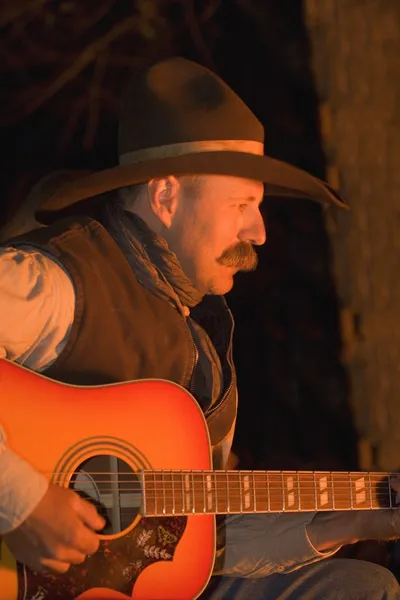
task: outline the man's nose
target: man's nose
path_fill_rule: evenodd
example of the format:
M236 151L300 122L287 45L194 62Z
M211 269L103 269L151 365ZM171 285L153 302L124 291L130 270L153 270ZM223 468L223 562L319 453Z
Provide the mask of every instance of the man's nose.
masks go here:
M266 241L267 236L264 221L261 215L248 227L242 231L240 237L239 235L241 241L246 241L254 245L263 245Z

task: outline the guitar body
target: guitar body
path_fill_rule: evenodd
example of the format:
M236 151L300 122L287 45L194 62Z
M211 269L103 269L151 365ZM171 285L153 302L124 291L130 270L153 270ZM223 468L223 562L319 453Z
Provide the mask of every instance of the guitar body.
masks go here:
M139 600L191 600L198 597L207 585L213 568L215 545L215 520L213 515L199 515L144 518L141 513L141 483L139 474L142 469L207 470L212 468L208 431L204 417L196 402L183 388L165 381L149 380L108 386L83 388L57 383L0 359L0 422L7 436L8 445L56 484L72 488L94 500L106 511L107 524L99 551L79 566L72 566L64 576L36 573L15 562L4 542L0 548L0 580L1 600L116 600L132 598ZM116 485L113 479L118 472L119 510L115 510Z

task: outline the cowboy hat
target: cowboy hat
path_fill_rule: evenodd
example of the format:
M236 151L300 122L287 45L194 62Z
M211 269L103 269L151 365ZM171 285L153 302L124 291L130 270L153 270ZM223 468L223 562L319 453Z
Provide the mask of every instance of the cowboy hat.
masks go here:
M201 174L236 176L265 182L267 194L304 197L324 203L347 207L343 198L327 184L304 171L279 160L264 155L264 128L251 111L232 89L216 75L204 67L183 58L175 57L157 63L136 73L129 84L124 98L120 120L118 141L119 165L72 180L57 188L41 207L37 214L38 221L47 222L77 203L119 188L146 182L152 179L170 175Z

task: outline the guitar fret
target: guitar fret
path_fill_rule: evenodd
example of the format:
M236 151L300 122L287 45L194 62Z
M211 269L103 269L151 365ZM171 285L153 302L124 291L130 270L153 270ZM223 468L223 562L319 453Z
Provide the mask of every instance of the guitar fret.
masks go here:
M328 472L313 472L314 492L314 510L332 510L332 503L330 497L330 489L334 490L333 489L333 481L331 477L331 489L329 486L329 478L331 474Z
M253 480L254 502L258 512L268 512L268 493L266 477L266 472L258 471L253 473Z
M245 513L248 512L252 512L256 511L254 502L255 496L254 482L250 471L241 472L240 480L241 500L241 512Z
M147 509L148 511L147 505L146 480L146 476L145 472L142 472L139 476L141 480L142 497L143 511L144 515L147 515ZM1 542L0 544L0 550L1 548ZM1 556L0 559L1 561Z
M298 477L299 481L298 491L299 499L298 505L302 511L316 511L316 488L314 476L311 471L305 472L300 472Z
M175 512L175 497L174 484L174 480L173 471L171 471L171 482L172 500L172 513L174 516Z
M186 472L184 477L185 493L186 512L192 512L192 496L191 491L190 476L189 472Z
M182 503L182 512L184 515L186 511L185 498L184 479L183 471L180 472L181 485Z
M253 470L252 472L253 491L253 501L254 511L258 510L257 509L257 498L255 482L255 475Z
M353 511L354 507L354 501L353 492L352 479L350 474L349 478L350 492L350 507Z
M298 502L298 511L301 511L301 501L300 484L300 478L298 471L297 474L297 484Z
M287 494L286 503L286 508L292 511L296 504L296 488L295 483L294 472L286 473L286 490Z
M331 484L331 499L330 504L326 508L329 510L348 510L350 507L350 501L348 496L347 475L346 473L336 473L330 472Z
M336 473L332 473L331 476L333 484L332 489L332 510L350 510L350 504L349 486L347 485L348 479L348 473L344 472L338 472Z
M214 506L215 503L215 510L217 510L216 507L216 492L214 495L213 490L213 480L212 473L207 473L206 477L207 487L207 511L209 512L213 512Z
M268 471L266 474L268 484L269 500L269 509L273 512L282 512L284 509L283 486L282 483L282 471Z
M379 501L378 494L378 487L379 483L375 481L374 482L374 488L373 486L374 492L374 504L375 508L378 508L380 503Z
M219 496L217 488L217 474L218 473L214 472L214 484L215 502L215 512L218 513L219 511Z
M372 499L372 491L371 476L370 472L368 472L368 476L369 492L369 508L371 509L373 508Z
M161 474L162 495L163 498L163 502L162 511L164 515L166 512L166 502L165 483L165 478L164 471L162 471Z
M170 489L171 487L173 492L172 479L172 471L161 471L157 476L161 478L162 484L162 501L163 505L162 510L163 514L173 514L174 507L173 504L173 494L170 493Z
M206 513L207 511L206 498L206 478L204 470L202 473L203 497L203 513Z
M193 499L195 509L196 510L192 511L198 514L204 513L204 493L203 472L201 471L193 471L193 487L194 501Z
M191 476L192 494L192 512L195 513L196 509L196 502L195 489L194 474L192 470Z
M243 500L242 481L242 475L240 471L239 472L239 493L240 509L240 513L243 513ZM244 484L244 477L243 479L243 486Z
M230 498L229 479L229 473L227 470L226 475L226 509L227 513L230 513Z
M382 473L371 473L374 479L371 490L371 498L373 492L373 500L374 504L373 506L375 509L386 508L388 509L393 508L392 496L392 492L390 484L390 475ZM388 484L388 487L385 485Z
M156 477L156 473L154 470L153 474L154 484L154 514L157 514L157 496Z
M368 500L368 489L370 486L370 479L367 473L360 472L358 473L350 473L349 475L351 483L351 489L352 501L353 509L370 509L371 500ZM371 489L370 491L370 497L371 495Z
M314 498L315 510L318 510L317 491L316 480L316 475L314 471L313 475L314 489Z
M286 506L285 497L285 488L284 475L282 471L281 473L281 477L282 495L282 511L285 511Z
M329 497L328 476L325 474L321 474L320 479L319 477L320 491L320 501L321 505L325 510L329 504ZM332 482L333 484L333 479ZM333 504L333 499L332 502Z
M182 513L183 511L183 504L180 481L181 483L181 476L179 472L172 472L172 486L174 498L175 506L175 514Z
M232 470L228 472L228 482L227 486L228 492L228 504L229 512L235 514L240 514L242 510L242 502L241 479L241 472Z
M216 472L215 475L216 480L215 491L218 497L218 514L226 514L226 505L224 489L224 478L220 475L224 476L220 472Z
M271 510L271 494L270 489L269 474L267 470L266 475L266 481L267 499L267 511L270 512Z

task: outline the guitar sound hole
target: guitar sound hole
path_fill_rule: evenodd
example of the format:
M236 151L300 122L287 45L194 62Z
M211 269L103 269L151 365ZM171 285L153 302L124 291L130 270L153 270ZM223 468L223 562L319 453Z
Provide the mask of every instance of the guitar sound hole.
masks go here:
M140 511L142 496L141 484L137 475L127 463L113 456L105 455L100 455L91 458L81 464L72 478L69 487L81 496L96 506L97 510L106 519L106 525L101 534L106 535L114 535L126 530L136 518Z

